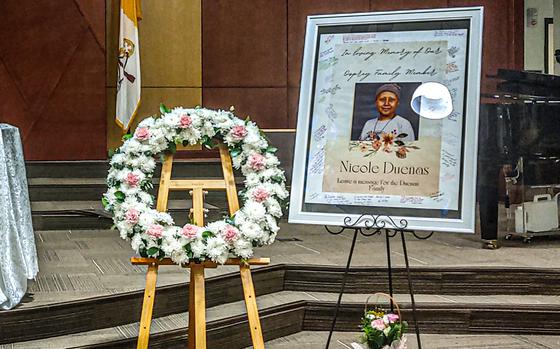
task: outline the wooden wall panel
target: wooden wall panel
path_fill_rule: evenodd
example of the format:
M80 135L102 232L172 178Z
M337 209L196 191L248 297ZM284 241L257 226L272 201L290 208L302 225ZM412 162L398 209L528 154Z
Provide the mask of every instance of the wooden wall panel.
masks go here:
M522 1L516 0L449 0L449 7L478 6L484 6L484 21L483 44L482 71L481 92L491 93L496 91L496 81L490 77L497 73L497 69L501 68L518 69L523 69L523 30L519 31L519 21L523 22L523 6Z
M243 118L250 116L252 120L255 120L261 128L275 128L282 129L287 128L287 88L266 88L262 87L252 88L218 88L204 87L203 94L204 105L209 108L229 109L230 106L234 106L236 115Z
M63 160L102 159L106 157L106 147L105 124L100 117L100 113L105 111L104 76L104 55L96 41L92 32L88 31L84 37L49 98L42 113L42 117L35 120L35 124L26 140L34 145L32 152L36 159Z
M309 0L305 1L293 0L288 0L288 88L288 127L293 128L296 126L299 92L303 54L306 23L308 15L336 13L342 13L365 12L369 11L369 0L349 0L345 1L329 0Z
M305 32L307 16L311 15L335 13L342 13L365 12L369 11L369 0L350 0L346 1L328 0L310 0L306 1L292 0L288 0L288 86L299 86L301 77L301 66L303 55Z
M103 2L90 2L84 5L81 1L65 0L56 1L40 0L4 0L0 4L0 78L10 91L2 90L0 101L0 121L9 121L20 129L27 160L46 160L105 159L105 114L104 75L105 56L104 47L97 38L103 25L105 11ZM84 136L88 139L87 148L84 144Z
M286 0L246 0L242 1L232 0L203 0L203 19L203 83L205 87L286 87L286 66L287 46L286 27L287 23Z
M424 0L420 1L416 0L393 0L389 1L379 0L370 0L370 9L373 11L403 10L408 9L416 9L439 8L443 8L448 6L448 0Z
M233 104L240 116L250 115L262 127L287 128L287 122L287 21L287 0L248 0L244 1L228 0L202 0L203 66L203 105L212 108L228 108Z

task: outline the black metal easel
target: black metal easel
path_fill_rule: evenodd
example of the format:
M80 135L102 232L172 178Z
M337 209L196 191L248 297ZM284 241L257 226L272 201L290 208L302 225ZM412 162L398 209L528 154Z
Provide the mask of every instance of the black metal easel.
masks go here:
M389 293L393 298L393 287L390 243L390 239L400 233L402 244L409 289L411 298L412 314L418 345L418 349L422 349L419 328L416 315L416 307L412 282L410 272L409 262L406 244L405 232L410 232L415 238L424 240L432 236L433 232L425 237L418 236L415 232L407 230L408 222L406 219L400 219L397 225L393 218L388 216L363 214L353 222L351 217L345 217L344 224L338 231L334 231L325 226L325 228L330 234L337 235L348 229L353 229L354 231L352 242L336 306L335 313L325 348L328 349L335 327L343 294L346 284L347 277L355 247L358 233L366 237L371 236L385 232L388 271ZM390 305L392 312L394 307L392 299Z

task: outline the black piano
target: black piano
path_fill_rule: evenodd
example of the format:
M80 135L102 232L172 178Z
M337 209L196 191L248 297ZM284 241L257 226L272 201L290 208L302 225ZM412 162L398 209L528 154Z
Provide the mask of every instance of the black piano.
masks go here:
M498 205L500 184L499 179L504 167L515 169L522 158L523 168L522 178L524 186L542 186L560 184L560 76L507 70L499 70L496 78L502 80L497 84L498 94L482 94L479 130L478 192L482 235L484 240L497 240ZM509 198L505 196L505 202L507 207ZM516 176L514 172L505 175Z

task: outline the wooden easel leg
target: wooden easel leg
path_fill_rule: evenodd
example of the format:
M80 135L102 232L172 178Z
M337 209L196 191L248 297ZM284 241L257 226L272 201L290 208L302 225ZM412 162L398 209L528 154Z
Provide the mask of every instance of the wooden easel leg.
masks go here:
M242 264L240 267L240 273L242 282L245 301L253 346L254 349L264 349L264 341L257 306L253 282L249 265Z
M195 317L196 310L195 297L195 280L194 273L192 268L190 268L190 272L189 295L189 309L188 307L189 314L188 337L188 349L195 349L196 338L195 327L195 322L196 324Z
M204 266L193 264L190 268L191 278L190 276L189 295L189 313L188 348L190 349L206 349L206 322L205 313L206 309L205 300L205 291Z
M137 345L137 349L147 349L149 340L150 331L156 287L158 267L159 266L155 263L148 265L146 277L146 285L144 295L138 340Z

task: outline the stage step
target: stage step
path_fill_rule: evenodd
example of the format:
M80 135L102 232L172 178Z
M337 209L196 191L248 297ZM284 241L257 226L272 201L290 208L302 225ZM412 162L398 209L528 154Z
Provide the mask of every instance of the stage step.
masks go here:
M560 282L560 271L553 269L525 268L514 268L497 273L498 268L413 268L412 273L415 287L422 330L427 333L490 333L523 333L560 334L560 299L557 295ZM97 329L121 327L139 320L143 294L142 290L61 303L21 307L15 310L0 312L0 340L5 343L43 339L54 336L67 336L74 337L81 332L92 332L94 338ZM343 268L327 266L275 265L254 269L253 276L261 310L279 305L275 301L282 300L282 307L268 312L272 319L276 316L283 316L285 309L302 308L305 315L301 329L311 329L319 331L329 329L336 299L343 273ZM355 331L366 297L370 292L387 290L385 268L351 268L349 281L340 314L340 321L337 328L347 331ZM207 278L206 287L208 307L217 307L215 312L230 315L230 310L218 310L234 301L241 310L242 292L238 273L233 273ZM182 284L158 287L154 312L154 317L174 316L187 311L188 284ZM394 287L398 302L402 304L406 320L411 319L409 298L403 295L407 293L405 272L401 267L394 270ZM307 284L311 271L319 277L325 274L323 285L333 285L323 287L316 281ZM495 285L492 293L489 288L478 287L487 283ZM183 332L179 332L164 335L175 337ZM238 326L242 326L236 320L228 319ZM457 287L445 287L450 283L455 283ZM457 275L463 275L461 282L456 279Z
M31 202L33 225L35 230L66 230L73 229L86 230L109 229L113 223L110 214L104 210L100 200L85 200L75 201L69 200L67 201L37 201ZM204 205L209 210L208 217L210 221L219 219L228 214L225 193L217 193L213 191L208 196ZM168 211L174 219L177 225L184 225L188 220L188 211L192 206L192 201L172 198L168 204L169 208ZM185 193L183 197L189 195ZM178 192L174 195L178 196Z
M101 199L107 188L105 181L107 173L108 163L103 161L80 161L76 162L29 162L27 166L28 184L33 216L34 229L39 230L98 229L108 229L112 224L110 218L101 206ZM221 166L217 159L204 159L205 163L192 160L178 160L173 166L173 178L219 178L222 174ZM170 191L170 212L177 222L183 224L187 221L186 212L191 207L188 193L184 191ZM225 191L209 191L205 198L207 206L210 210L209 219L214 220L220 218L227 213L227 201ZM152 194L157 195L160 169L159 165L153 181L154 187ZM238 190L243 189L243 176L237 176L236 182Z
M538 300L527 297L516 299L517 303L513 305L509 296L481 297L451 297L442 300L439 296L418 295L417 313L422 334L509 334L522 335L527 334L560 335L560 303L557 297L542 297ZM269 340L304 331L324 332L330 328L335 308L335 294L283 291L257 297L257 303L261 311L265 338ZM83 348L134 348L139 324L134 323L123 326L40 340L16 343L11 348L58 348L62 347ZM238 301L209 308L207 312L208 328L208 340L210 348L242 348L250 344L243 301ZM153 320L151 348L178 348L186 346L186 338L188 313L179 313ZM363 312L365 302L369 295L365 294L353 294L344 296L335 330L353 332L351 340L359 329L360 317ZM403 316L411 325L410 331L413 332L411 307L406 295L397 295L397 301L401 304ZM390 306L385 302L379 302L386 308Z
M51 201L55 202L66 201L94 201L101 200L102 195L108 190L105 182L105 178L29 178L28 183L30 198L31 202L40 202ZM180 199L189 195L186 191L170 191L170 199ZM222 191L210 191L205 197L209 200L224 197L225 199L225 194L221 195ZM159 177L153 179L154 189L150 191L156 196L159 186ZM242 177L238 177L236 183L240 189L243 185ZM206 177L204 178L217 179L221 177ZM175 177L178 178L187 178L185 177Z
M26 173L28 179L41 178L82 178L86 179L95 178L106 178L109 167L109 161L93 161L26 161ZM219 159L209 158L211 159L179 159L174 162L173 171L173 176L184 177L216 177L221 176L221 168ZM157 165L154 177L159 177L161 170L161 164Z

